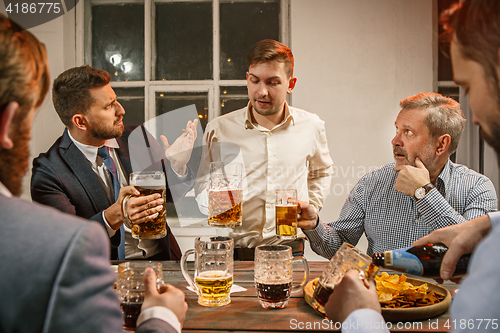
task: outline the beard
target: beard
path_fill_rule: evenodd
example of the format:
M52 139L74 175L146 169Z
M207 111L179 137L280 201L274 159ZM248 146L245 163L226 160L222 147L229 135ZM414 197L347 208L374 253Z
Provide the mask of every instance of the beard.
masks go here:
M24 176L28 169L28 163L30 154L29 149L31 133L30 128L26 128L26 126L19 126L19 128L13 132L12 140L14 144L13 148L9 150L0 150L0 180L9 190L14 196L20 196L22 192L22 183Z
M114 126L124 118L119 118L114 122L113 127L109 128L102 124L91 121L89 121L90 129L90 134L93 138L101 140L106 140L114 138L117 138L121 136L124 130L124 125L118 126Z
M486 132L481 126L480 131L480 135L482 139L492 147L495 151L497 155L497 162L500 167L500 126L493 126L493 128L499 128L499 131L495 131L491 134Z
M404 163L411 166L416 167L416 163L415 161L418 156L422 162L428 170L434 166L434 162L433 157L434 153L432 145L427 145L423 147L419 154L414 156L409 156L408 152L404 149L398 146L393 148L393 155L399 154L403 155L406 159L408 163Z

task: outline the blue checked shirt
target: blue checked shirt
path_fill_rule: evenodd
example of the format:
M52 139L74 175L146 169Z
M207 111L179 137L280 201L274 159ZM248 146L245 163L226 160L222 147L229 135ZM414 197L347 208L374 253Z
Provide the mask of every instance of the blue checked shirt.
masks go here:
M345 241L355 245L365 232L369 243L367 252L370 256L374 253L411 246L412 242L428 234L434 230L476 218L497 209L497 198L493 184L488 178L462 165L455 164L448 160L436 183L436 188L432 190L422 199L417 201L414 197L403 194L395 190L394 186L398 173L394 171L395 163L390 163L363 176L350 193L341 211L340 218L333 222L326 224L320 221L314 230L303 230L310 241L312 249L321 256L330 259Z

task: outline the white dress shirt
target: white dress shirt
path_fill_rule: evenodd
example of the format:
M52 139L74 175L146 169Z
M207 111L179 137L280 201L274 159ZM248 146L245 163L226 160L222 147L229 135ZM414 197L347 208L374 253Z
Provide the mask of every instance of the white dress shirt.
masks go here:
M283 121L270 130L252 121L250 102L247 107L219 117L208 123L204 135L204 150L198 173L198 181L195 187L197 202L202 213L208 213L208 199L206 184L209 178L210 159L216 162L238 162L244 164L243 183L242 226L231 230L229 234L234 240L236 246L253 248L260 244L269 244L281 242L275 236L275 194L277 189L296 189L298 200L309 202L318 212L321 208L324 200L329 191L333 163L328 148L324 123L317 115L289 106L285 103L285 116ZM221 146L215 150L213 142L218 142ZM208 150L209 144L212 149L211 159ZM219 233L225 232L217 228Z

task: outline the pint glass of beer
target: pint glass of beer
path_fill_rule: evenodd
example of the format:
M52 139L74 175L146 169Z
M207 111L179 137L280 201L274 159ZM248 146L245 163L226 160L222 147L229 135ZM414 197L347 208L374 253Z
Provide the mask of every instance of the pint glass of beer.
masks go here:
M156 274L158 288L163 285L162 270L162 264L158 262L132 261L134 262L124 262L119 264L118 269L116 286L117 286L116 292L118 296L123 317L123 328L126 330L135 331L137 319L141 311L141 307L144 299L145 288L144 281L144 272L147 267L153 268Z
M307 261L304 257L293 257L291 247L286 245L259 245L255 251L254 278L256 291L261 306L266 309L273 308L283 308L287 305L291 292L301 291L309 279L309 269ZM293 286L293 262L302 262L304 269L304 278L299 286Z
M191 287L198 294L198 303L203 306L216 307L226 305L230 303L230 292L233 282L233 255L234 247L232 237L215 236L210 237L197 237L195 240L195 248L187 251L181 256L181 268L183 276ZM188 271L187 266L187 259L193 253L195 257L195 263L194 282Z
M143 223L133 224L129 220L126 209L128 201L130 197L126 197L123 202L123 210L125 214L125 224L131 231L133 238L140 239L159 239L166 236L166 210L164 205L162 210L155 219ZM130 174L130 180L129 184L134 186L140 193L140 196L147 196L155 193L159 193L165 201L166 188L165 173L158 171L143 171L141 172L134 172Z
M287 189L283 190L276 190L276 199L275 203L276 213L276 234L278 238L283 239L294 240L297 236L297 191L294 189Z
M208 203L209 215L208 224L212 226L221 227L227 227L232 228L241 226L242 222L242 214L241 210L242 202L242 164L237 163L227 164L218 162L212 162L210 170L210 176L208 188L209 205Z
M344 243L332 258L322 274L314 291L312 302L313 308L323 315L326 315L324 307L330 296L333 292L335 285L339 283L347 271L351 269L359 270L360 278L368 280L374 277L379 272L380 267L372 265L372 259L367 255L349 243Z

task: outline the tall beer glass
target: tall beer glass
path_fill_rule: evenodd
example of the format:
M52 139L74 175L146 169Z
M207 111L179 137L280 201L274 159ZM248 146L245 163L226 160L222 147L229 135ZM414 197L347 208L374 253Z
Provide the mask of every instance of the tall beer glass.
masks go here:
M348 270L353 269L358 270L361 279L370 279L376 275L380 269L378 266L371 265L373 260L367 255L349 243L344 243L332 258L322 274L315 289L313 296L312 303L313 308L325 316L325 305L333 291L336 284L338 284Z
M254 278L257 295L261 306L266 309L273 308L283 308L287 305L291 292L301 291L309 279L309 269L307 261L304 257L293 257L291 247L286 245L259 245L255 251ZM298 261L302 262L304 269L304 278L298 286L292 286L293 278L293 263Z
M164 204L163 206L163 210L159 212L157 217L152 220L137 224L131 224L126 209L128 201L130 197L128 195L123 202L123 209L125 216L125 224L130 230L131 228L132 237L138 239L159 239L166 236L166 209ZM141 172L134 172L130 174L130 180L129 184L134 186L140 193L140 196L147 196L155 193L159 193L165 201L166 188L165 173L158 171L143 171Z
M184 277L190 286L194 289L198 296L198 304L205 306L216 307L226 305L230 303L230 292L233 282L233 254L234 246L232 237L214 236L212 237L197 237L195 240L195 248L187 251L181 256L181 269ZM193 253L195 257L195 263L194 282L187 269L187 259Z
M230 164L226 164L218 162L212 162L210 170L210 176L208 188L209 206L208 204L209 214L208 224L212 226L221 227L227 227L232 228L241 226L242 222L242 214L241 210L242 202L242 164L236 163Z
M276 211L276 234L278 238L291 240L296 239L297 235L297 191L294 189L287 189L283 190L277 190L276 193L275 207Z

